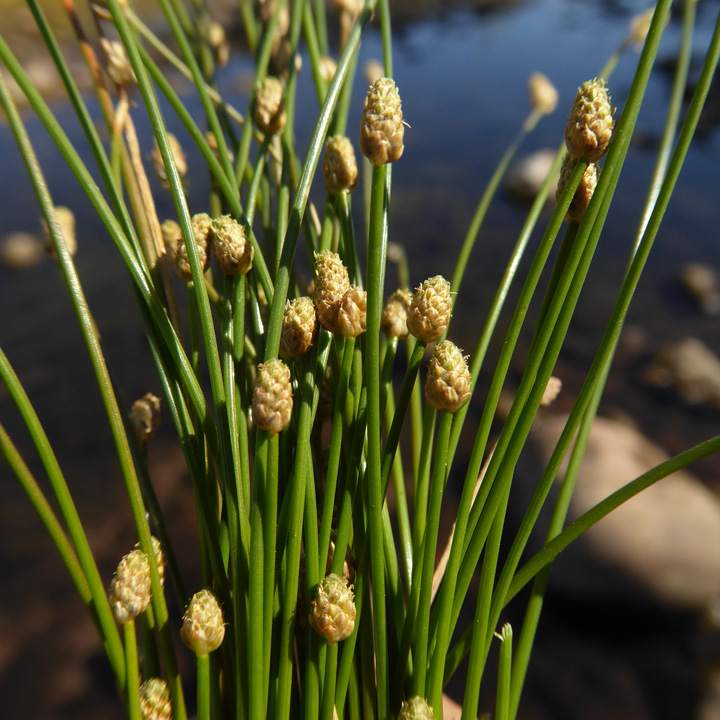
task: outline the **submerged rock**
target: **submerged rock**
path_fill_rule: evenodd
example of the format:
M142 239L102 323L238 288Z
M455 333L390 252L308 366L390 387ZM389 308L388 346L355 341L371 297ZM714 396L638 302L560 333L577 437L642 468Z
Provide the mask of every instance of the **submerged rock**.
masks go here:
M644 376L647 381L657 386L664 387L672 386L685 401L691 404L704 404L715 407L720 407L720 360L706 345L696 338L688 338L679 342L662 347L657 351L654 361L645 369Z
M684 288L693 298L705 313L714 315L720 313L720 282L716 270L708 264L700 263L688 263L680 270L679 281Z
M661 602L678 608L704 610L720 595L720 500L688 471L680 470L661 480L618 508L588 530L583 537L593 555L604 563L626 573ZM570 506L571 520L575 519L624 485L668 458L665 453L636 430L622 422L597 417L593 424ZM546 419L534 430L542 456L547 461L566 422L567 416L556 416ZM558 478L564 477L565 465Z
M25 269L34 266L44 255L43 245L38 238L30 234L21 232L16 232L5 237L0 245L0 262L6 266L15 269Z
M505 186L508 193L518 200L523 201L532 201L536 197L549 173L556 157L557 151L552 149L542 149L519 160L509 169L505 182ZM554 199L557 182L557 177L550 189L549 198Z

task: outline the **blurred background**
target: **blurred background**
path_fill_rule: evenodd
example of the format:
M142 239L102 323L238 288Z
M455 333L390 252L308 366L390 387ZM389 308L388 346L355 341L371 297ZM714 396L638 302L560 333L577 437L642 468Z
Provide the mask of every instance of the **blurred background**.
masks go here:
M403 159L394 165L389 238L407 251L413 285L434 274L451 275L462 240L489 177L528 113L527 80L532 71L544 72L559 90L558 110L540 123L518 153L520 158L561 144L566 116L578 85L595 76L627 35L630 18L648 8L647 0L479 0L475 2L392 0L395 74L409 127ZM720 460L711 457L693 467L678 489L644 511L656 522L636 526L626 557L607 548L601 535L564 553L555 565L519 717L530 720L720 718L718 611L712 599L720 589ZM592 487L610 474L628 481L663 458L720 432L720 351L718 270L720 266L720 85L716 79L676 190L632 306L601 410L605 422L582 475ZM48 256L25 268L7 252L8 237L18 232L41 235L38 207L8 127L0 117L0 309L0 344L21 378L57 452L108 585L119 558L136 542L112 442L85 352L57 267ZM123 714L93 628L36 516L5 464L0 464L0 701L2 718L122 718ZM664 122L680 38L682 3L674 4L623 173L588 280L556 372L564 388L519 466L510 521L519 522L559 430L557 416L570 410L609 317L635 237ZM84 195L37 120L27 113L25 118L56 204L72 207L77 221L77 264L123 406L149 391L161 395L125 270ZM513 171L486 218L459 296L451 336L470 353L528 208ZM170 423L166 422L149 448L153 478L191 589L200 583L192 494ZM21 0L0 0L0 30L44 93L66 131L89 163L81 133ZM233 50L217 81L225 98L245 113L253 68L232 4L210 2L210 13L225 26ZM189 155L188 192L191 213L207 210L208 176L182 127L169 110L165 119ZM302 159L318 111L306 57L299 80L296 147ZM699 2L690 79L697 77L718 11L718 0ZM40 479L42 475L6 390L0 387L0 418ZM632 49L624 53L610 81L611 96L621 111L638 59ZM667 546L688 550L650 572L639 540L662 536ZM84 73L59 3L44 3L67 47L80 83ZM382 55L375 23L364 33L359 66ZM469 449L490 375L482 375L465 435ZM358 73L348 131L353 141L366 83ZM153 148L146 116L139 107L132 110L145 155ZM187 81L167 69L196 118L202 113ZM518 348L507 390L518 384L528 339ZM154 185L160 218L173 216L170 195ZM690 568L672 593L663 584L678 565ZM448 491L458 497L464 467L460 457ZM490 668L481 710L493 708L493 680ZM506 615L519 633L524 597ZM147 2L146 18L155 31L163 29L156 10ZM485 365L491 368L503 338L498 332ZM532 238L525 268L543 230L545 216ZM702 515L685 516L685 492ZM385 291L393 291L397 277L390 267ZM610 471L602 462L611 456L619 461ZM312 195L320 201L322 188L316 182ZM461 682L449 690L462 699Z

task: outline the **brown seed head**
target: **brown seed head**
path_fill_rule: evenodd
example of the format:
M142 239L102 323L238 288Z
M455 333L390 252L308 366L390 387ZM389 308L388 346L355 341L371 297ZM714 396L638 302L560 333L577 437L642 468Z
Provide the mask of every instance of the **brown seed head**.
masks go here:
M252 401L252 416L256 426L273 435L277 434L289 424L291 417L293 402L290 370L280 359L270 359L265 364L259 364Z
M285 359L291 359L307 352L311 347L316 324L316 315L314 303L310 297L305 296L287 301L282 321L280 344L280 355Z
M366 331L367 309L367 292L356 286L351 286L345 294L340 302L338 310L338 323L341 332L346 339L354 338Z
M151 393L147 393L142 397L134 402L128 415L130 423L139 442L144 443L150 439L158 428L160 423L160 399Z
M317 633L324 637L329 645L333 645L345 639L351 635L354 629L356 612L352 587L343 579L332 573L322 580L317 589L316 594L311 606L311 612L309 618L310 624Z
M427 344L440 338L447 329L452 309L452 301L449 281L438 275L424 281L417 289L412 299L408 313L407 324L409 332Z
M222 643L225 633L225 625L222 610L213 593L209 590L203 589L193 596L185 612L180 632L181 638L185 644L189 648L198 656L205 656L216 650Z
M605 81L597 78L586 82L579 88L566 125L565 142L569 153L576 159L584 158L589 162L596 162L605 154L611 141L614 127L613 113L615 109L611 102Z
M555 110L558 100L558 95L557 91L549 79L541 73L537 72L530 75L528 83L528 87L531 107L543 115L551 114Z
M562 388L562 381L558 378L554 376L551 376L548 381L540 403L541 406L546 407L550 405L558 396Z
M371 87L365 99L360 131L360 149L373 166L380 166L394 162L400 158L404 149L403 141L404 135L403 117L400 98L396 85L392 79L384 77L376 81Z
M143 720L172 720L172 706L168 687L166 682L159 678L151 678L140 686L140 710Z
M471 397L470 387L471 383L471 377L467 362L467 356L463 356L459 348L450 341L446 340L436 345L428 369L425 387L425 399L434 408L454 413L461 409Z
M314 300L318 320L326 329L335 334L339 334L341 330L338 323L338 310L343 297L350 287L348 272L338 254L328 251L323 251L315 254L314 277Z
M284 88L282 83L277 77L267 76L256 88L255 97L253 105L253 117L255 125L265 135L275 135L281 133L286 123L286 115L284 99Z
M323 176L327 192L331 195L338 195L343 191L353 192L358 186L358 170L354 150L351 142L347 137L336 135L328 138L323 161Z
M595 189L600 171L599 167L594 163L589 163L583 175L564 219L567 222L580 222L584 216ZM562 164L555 197L559 199L572 173L577 160L566 154Z
M403 701L398 720L434 720L434 713L432 707L428 704L426 700L418 696L415 696L406 701Z
M131 622L145 610L151 601L151 586L149 564L146 556L141 550L136 549L123 557L118 566L110 586L109 601L116 620L123 625Z
M641 50L647 36L649 29L655 10L655 4L645 11L632 17L629 24L629 34L625 41L628 45L632 44L635 51L638 52Z
M133 85L137 83L137 79L130 63L124 47L120 42L101 38L100 41L106 60L106 70L117 90L126 90Z
M212 221L212 250L223 272L229 275L245 275L251 269L254 255L254 249L247 239L244 227L237 221L229 215L224 215Z
M319 66L320 74L327 83L330 83L334 77L337 67L337 63L331 56L321 56L319 60Z
M187 171L187 164L185 155L179 142L174 134L168 133L167 137L171 152L174 159L178 175L181 181L184 181ZM156 141L151 156L154 173L157 179L165 189L169 189L169 183L162 156Z
M405 338L409 334L407 322L408 318L408 313L413 296L408 291L402 290L397 290L387 301L382 312L380 329L389 338Z

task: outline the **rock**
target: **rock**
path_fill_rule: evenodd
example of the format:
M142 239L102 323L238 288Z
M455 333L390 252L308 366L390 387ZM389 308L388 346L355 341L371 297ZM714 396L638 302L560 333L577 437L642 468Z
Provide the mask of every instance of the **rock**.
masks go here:
M720 500L688 471L681 470L658 482L615 510L587 531L584 538L592 554L606 564L625 572L661 602L682 609L705 610L720 593ZM620 422L597 417L593 425L578 476L570 508L571 520L575 519L615 491L651 468L667 459L667 455L636 430ZM554 416L544 420L535 430L541 454L547 462L566 421L566 416Z
M549 173L556 157L557 151L552 149L543 149L529 155L517 161L509 170L505 182L505 187L508 193L520 201L532 201L536 197ZM548 197L554 201L557 177L550 189Z
M15 232L5 237L0 245L0 262L6 266L15 269L25 269L34 266L44 255L43 245L36 237L27 233L19 232Z
M680 270L679 282L694 299L706 314L720 314L720 283L717 272L709 265L702 263L688 263Z
M691 404L704 404L715 407L720 407L720 359L704 344L696 338L689 338L659 349L653 362L645 369L644 378L652 384L663 387L672 386L685 401Z

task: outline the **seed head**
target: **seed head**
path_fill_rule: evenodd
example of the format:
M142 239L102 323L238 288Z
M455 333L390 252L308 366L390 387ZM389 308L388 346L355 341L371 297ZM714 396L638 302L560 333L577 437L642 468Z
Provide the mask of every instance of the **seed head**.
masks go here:
M135 549L121 559L111 583L109 597L112 610L116 620L123 625L131 622L145 610L151 601L151 588L150 571L147 557L140 549Z
M629 24L629 33L625 43L629 45L632 44L635 51L638 52L641 50L647 36L649 29L655 10L655 4L645 11L632 17Z
M55 206L55 218L59 227L66 247L70 255L74 257L77 251L76 226L74 213L71 209L65 206ZM42 222L44 234L44 246L47 253L56 256L50 232L44 219Z
M338 255L330 251L323 251L315 254L314 279L314 301L318 320L326 329L335 334L339 334L341 330L338 323L338 310L343 297L350 288L349 278L347 269Z
M417 289L412 299L408 313L407 324L409 332L427 344L440 338L447 329L452 309L452 301L449 282L442 277L438 275L424 281Z
M140 689L140 710L143 720L172 720L172 706L168 687L166 682L159 678L152 678L143 683Z
M328 138L323 163L323 174L326 190L331 195L338 195L343 191L352 192L358 187L358 170L354 150L351 142L347 137L336 135Z
M208 655L219 647L224 639L225 627L222 609L211 590L203 589L193 596L185 612L180 632L181 638L187 647L191 649L198 656Z
M402 290L397 290L387 301L382 312L380 329L389 338L405 338L409 334L407 322L408 318L408 313L412 299L412 295L408 291Z
M229 58L229 45L223 25L216 21L212 21L209 26L208 31L208 42L212 51L215 63L221 68L226 66Z
M255 125L265 135L275 135L281 133L286 123L286 115L284 99L284 88L282 83L277 77L267 76L257 87L253 107L253 117Z
M320 74L327 83L330 83L334 77L337 67L337 63L331 56L321 56L319 60L319 66Z
M316 316L315 307L311 298L306 296L287 301L282 321L280 344L280 355L285 359L292 359L307 352L311 347L316 324Z
M564 220L568 222L580 222L584 216L595 189L600 171L599 167L594 163L589 163L584 172L574 196L570 204ZM577 160L566 154L562 164L555 197L559 199L572 173Z
M187 172L187 164L185 155L179 142L174 134L168 133L167 138L170 149L174 159L178 175L183 182ZM165 189L169 189L169 183L162 156L156 140L151 156L151 159L155 175L158 180Z
M126 90L133 85L137 83L137 79L130 63L124 47L120 42L109 40L101 37L100 41L106 60L106 70L117 90Z
M555 110L558 100L558 95L557 91L549 79L543 73L536 72L530 75L528 86L531 107L543 115L549 115Z
M540 403L541 406L546 407L553 403L559 394L562 388L562 381L558 378L554 376L551 376L548 381Z
M345 639L351 635L354 629L356 612L352 587L343 579L332 573L323 579L317 589L316 594L311 606L311 612L309 618L310 624L316 632L325 638L330 646Z
M165 567L166 563L165 558L160 541L155 536L151 536L151 542L152 546L159 578L160 586L163 587L165 579ZM135 544L134 550L141 550L140 544L139 542Z
M343 296L338 309L338 324L343 335L347 339L355 338L366 330L367 308L367 292L356 286L351 286Z
M611 102L605 81L597 78L586 82L577 91L575 102L571 110L565 132L565 143L570 155L577 159L583 158L590 162L597 162L606 152L612 137L614 126L613 114L615 109Z
M380 166L394 162L400 158L404 149L403 141L404 133L403 117L400 98L396 85L392 79L384 77L376 81L371 87L365 99L360 130L360 149L373 166Z
M167 220L161 226L162 233L165 243L173 258L175 270L179 278L186 283L192 280L189 258L179 225L175 221ZM191 223L196 244L200 263L203 271L207 270L209 263L209 255L212 226L212 219L205 213L198 213L191 218Z
M128 419L139 442L144 443L151 439L160 424L160 399L151 393L147 393L142 397L134 402L128 415Z
M432 707L428 705L426 700L418 696L414 696L409 701L403 701L398 720L434 720L434 715Z
M205 134L205 138L210 148L217 159L220 160L218 141L215 135L212 131L208 130ZM231 149L228 146L227 151L228 158L231 164L234 162L234 155Z
M425 399L434 408L454 413L461 409L471 397L470 389L471 377L467 362L467 356L463 356L459 348L447 340L435 346L428 370L425 387Z
M259 364L252 402L252 416L256 426L273 435L277 434L289 424L291 417L293 403L290 370L280 359L270 359L265 364Z
M223 272L229 275L245 275L251 269L254 255L254 249L247 239L244 227L237 221L229 215L224 215L212 221L212 250Z

